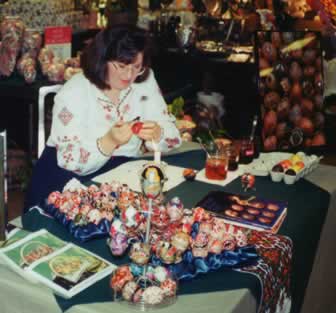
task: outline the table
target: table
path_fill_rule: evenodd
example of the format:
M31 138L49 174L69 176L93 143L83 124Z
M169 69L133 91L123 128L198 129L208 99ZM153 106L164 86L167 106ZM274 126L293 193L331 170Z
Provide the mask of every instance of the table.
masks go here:
M38 286L29 284L24 280L8 270L4 266L0 266L0 284L2 303L6 303L5 309L4 313L19 312L35 312L44 310L50 312L60 312L51 293L47 290ZM189 295L180 296L179 300L174 306L162 310L162 312L171 312L175 311L188 312L203 312L208 309L214 312L256 312L256 301L248 289L238 289L233 291L216 292L207 294ZM100 304L95 304L76 306L67 311L72 313L79 312L105 312L114 308L119 311L124 312L129 312L128 307L121 307L116 303L104 303ZM328 184L327 178L322 173L326 171L336 173L336 168L321 165L315 172L313 177L307 177L318 184ZM310 263L305 271L298 271L296 288L298 284L305 285L307 284L310 271L312 265L313 255L306 258L306 263ZM292 228L291 221L295 214L295 211L290 215L281 231L287 233L291 233L295 238L294 244L297 243L297 238L303 230L297 227ZM297 259L295 266L300 268L303 254L301 258ZM308 245L317 245L318 238L313 238L314 242L308 242ZM294 312L298 312L301 303L295 303L296 308ZM181 196L176 188L172 193ZM235 188L235 181L232 186L228 186L228 189ZM303 243L301 248L305 249L307 244ZM301 297L304 295L297 292L296 296ZM191 200L195 203L196 199L189 199L189 204ZM189 188L194 189L192 184ZM196 194L196 198L201 195ZM299 292L304 293L304 289ZM186 202L185 205L190 205ZM43 298L43 303L40 302Z

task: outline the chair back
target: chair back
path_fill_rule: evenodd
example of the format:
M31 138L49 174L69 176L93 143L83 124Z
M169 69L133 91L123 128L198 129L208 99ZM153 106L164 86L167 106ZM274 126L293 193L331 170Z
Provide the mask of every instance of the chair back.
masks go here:
M6 228L8 216L7 211L7 180L6 176L7 168L7 144L6 131L2 131L4 132L0 132L0 242L5 240L6 238Z
M53 93L55 94L59 91L62 86L61 84L57 84L57 85L46 86L39 88L38 109L38 152L37 157L39 158L45 146L46 137L45 130L45 114L46 96Z

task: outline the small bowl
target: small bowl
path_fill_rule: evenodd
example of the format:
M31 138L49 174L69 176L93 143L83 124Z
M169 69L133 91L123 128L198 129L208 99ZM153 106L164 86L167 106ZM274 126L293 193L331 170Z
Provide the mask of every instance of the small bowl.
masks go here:
M282 180L284 176L284 172L280 172L270 171L271 178L273 182L278 182L282 181Z
M293 175L289 175L285 174L284 176L284 180L285 184L290 185L295 183L298 178L296 174L295 176Z

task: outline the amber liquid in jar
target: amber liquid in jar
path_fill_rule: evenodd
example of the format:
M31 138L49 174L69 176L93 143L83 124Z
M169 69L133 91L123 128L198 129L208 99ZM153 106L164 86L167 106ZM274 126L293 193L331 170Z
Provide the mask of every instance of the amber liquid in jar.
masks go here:
M206 160L205 173L206 178L216 180L222 180L226 179L227 175L227 159L219 158L215 157L211 157Z

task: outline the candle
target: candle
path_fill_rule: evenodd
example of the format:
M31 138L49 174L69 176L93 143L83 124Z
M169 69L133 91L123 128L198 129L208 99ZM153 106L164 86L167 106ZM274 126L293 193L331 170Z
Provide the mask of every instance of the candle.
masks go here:
M161 162L161 152L159 151L154 151L154 162L158 164L162 163Z
M155 140L152 140L152 144L154 151L154 161L155 163L160 164L161 162L161 153L158 149L157 144L153 141Z

